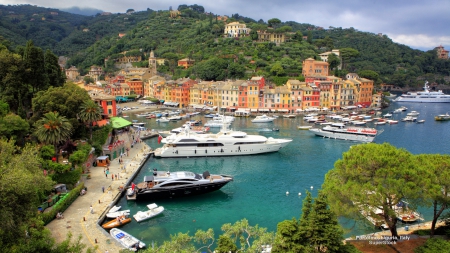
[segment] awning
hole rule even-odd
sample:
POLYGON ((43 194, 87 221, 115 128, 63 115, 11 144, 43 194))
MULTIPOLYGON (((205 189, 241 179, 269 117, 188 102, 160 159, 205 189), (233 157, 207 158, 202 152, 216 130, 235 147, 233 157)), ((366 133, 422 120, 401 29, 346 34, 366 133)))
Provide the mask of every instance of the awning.
POLYGON ((278 110, 274 109, 270 109, 272 113, 273 112, 276 112, 278 110))
POLYGON ((296 109, 296 112, 302 112, 304 110, 300 109, 296 109))
POLYGON ((278 109, 279 112, 289 112, 289 110, 287 109, 278 109))
POLYGON ((132 125, 132 122, 126 120, 120 117, 112 117, 110 120, 111 125, 114 129, 118 129, 126 127, 132 125))
POLYGON ((229 109, 231 110, 235 110, 237 108, 230 107, 229 109))
POLYGON ((267 109, 259 109, 259 112, 268 112, 271 110, 267 109))
POLYGON ((257 112, 259 110, 257 109, 250 109, 251 112, 257 112))

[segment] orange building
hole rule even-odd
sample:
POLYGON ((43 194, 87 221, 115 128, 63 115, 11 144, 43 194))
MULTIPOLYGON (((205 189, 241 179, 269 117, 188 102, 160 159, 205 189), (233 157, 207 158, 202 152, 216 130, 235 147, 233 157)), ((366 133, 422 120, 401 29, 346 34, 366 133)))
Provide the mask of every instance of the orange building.
POLYGON ((186 69, 194 65, 195 62, 196 61, 188 58, 183 58, 185 59, 178 60, 178 66, 181 66, 185 68, 186 69))
POLYGON ((441 45, 435 48, 436 52, 437 50, 437 55, 439 59, 448 59, 449 57, 449 51, 444 49, 445 48, 441 45))
POLYGON ((239 87, 238 103, 238 107, 241 108, 248 108, 248 86, 247 82, 243 82, 239 87))
POLYGON ((304 77, 306 77, 315 75, 328 76, 329 70, 329 66, 328 62, 318 61, 315 60, 311 58, 307 58, 309 59, 304 60, 302 64, 302 73, 304 77))

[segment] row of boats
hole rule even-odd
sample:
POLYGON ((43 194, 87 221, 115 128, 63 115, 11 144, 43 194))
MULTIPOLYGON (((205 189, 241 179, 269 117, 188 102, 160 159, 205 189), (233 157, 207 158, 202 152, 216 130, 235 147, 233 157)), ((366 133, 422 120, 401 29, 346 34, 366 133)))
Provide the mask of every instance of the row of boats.
MULTIPOLYGON (((113 220, 110 220, 101 226, 105 229, 110 229, 110 234, 112 238, 118 241, 124 248, 132 251, 136 251, 145 247, 145 243, 133 236, 129 234, 124 231, 116 228, 131 222, 131 218, 127 216, 129 216, 131 210, 126 210, 120 211, 121 206, 113 206, 105 216, 113 220)), ((164 211, 164 207, 158 205, 154 203, 147 205, 148 210, 144 211, 138 211, 133 217, 137 222, 141 222, 147 220, 156 216, 160 214, 164 211)))

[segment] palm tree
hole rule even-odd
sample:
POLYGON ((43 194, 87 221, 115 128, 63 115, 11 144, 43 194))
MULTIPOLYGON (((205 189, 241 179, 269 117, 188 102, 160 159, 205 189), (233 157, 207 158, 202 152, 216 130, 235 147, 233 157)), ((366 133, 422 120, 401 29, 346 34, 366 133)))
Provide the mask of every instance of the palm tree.
POLYGON ((71 134, 73 128, 71 124, 67 118, 63 116, 60 116, 58 112, 49 112, 44 115, 44 117, 36 122, 35 127, 36 127, 35 134, 39 141, 49 144, 53 144, 55 149, 55 156, 58 161, 57 150, 57 146, 60 142, 69 138, 71 134))
POLYGON ((92 132, 93 122, 95 122, 101 119, 102 111, 101 107, 96 103, 92 100, 86 100, 81 107, 81 111, 78 115, 79 117, 84 123, 89 125, 90 133, 90 140, 92 140, 92 132))

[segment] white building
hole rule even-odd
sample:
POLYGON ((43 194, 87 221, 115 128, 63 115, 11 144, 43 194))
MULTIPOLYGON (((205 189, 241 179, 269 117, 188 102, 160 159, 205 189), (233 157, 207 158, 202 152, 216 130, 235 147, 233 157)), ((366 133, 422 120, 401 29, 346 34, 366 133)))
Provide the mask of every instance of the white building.
POLYGON ((224 36, 227 37, 240 37, 245 36, 249 34, 251 30, 250 28, 247 28, 245 24, 241 24, 238 22, 231 22, 225 26, 224 32, 224 36))

